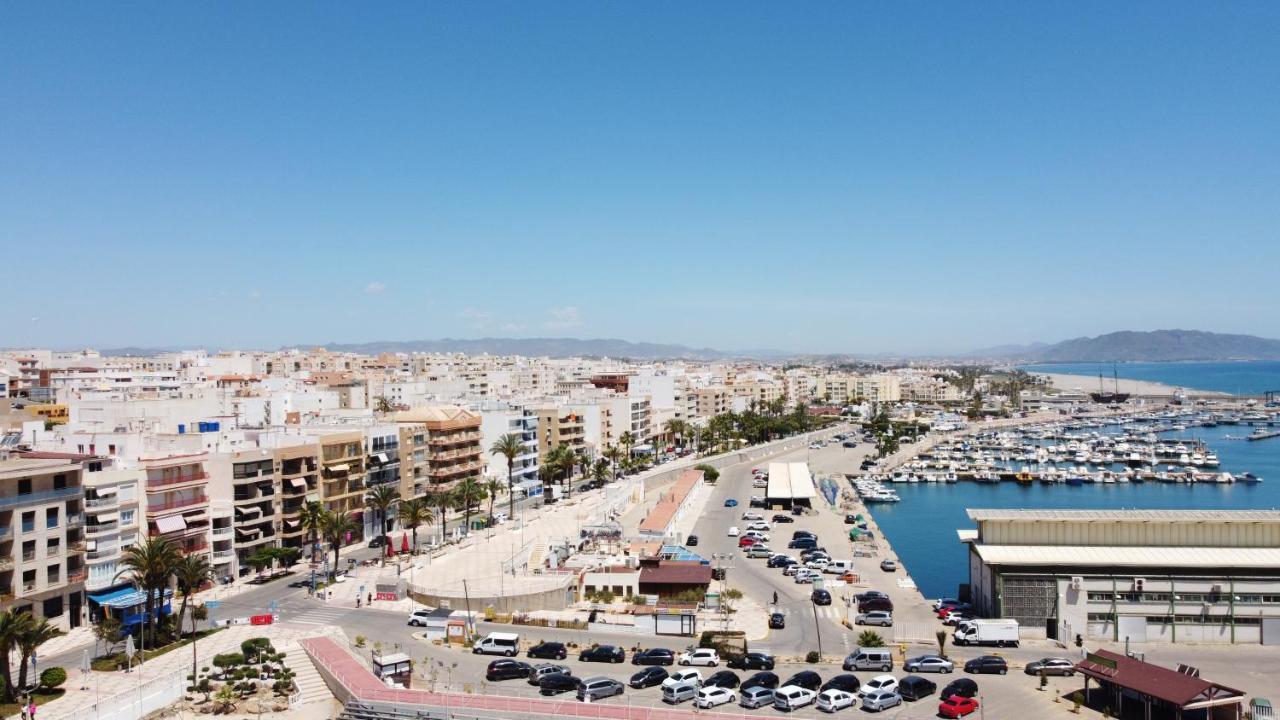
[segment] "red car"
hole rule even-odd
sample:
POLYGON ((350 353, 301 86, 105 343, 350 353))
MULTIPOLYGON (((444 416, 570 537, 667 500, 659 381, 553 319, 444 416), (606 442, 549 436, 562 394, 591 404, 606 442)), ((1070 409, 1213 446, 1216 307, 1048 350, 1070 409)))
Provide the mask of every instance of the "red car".
POLYGON ((757 539, 753 537, 741 537, 739 541, 739 548, 745 548, 760 543, 757 539))
POLYGON ((938 710, 939 715, 946 718, 959 718, 972 713, 978 709, 980 703, 975 699, 954 695, 940 702, 938 710))

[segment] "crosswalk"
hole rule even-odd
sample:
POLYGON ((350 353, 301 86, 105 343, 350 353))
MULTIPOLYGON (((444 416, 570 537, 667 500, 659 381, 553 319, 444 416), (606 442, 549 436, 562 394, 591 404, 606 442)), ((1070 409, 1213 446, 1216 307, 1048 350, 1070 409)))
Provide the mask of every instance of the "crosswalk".
POLYGON ((348 614, 349 610, 339 608, 316 607, 297 612, 286 611, 282 613, 281 622, 287 624, 318 626, 339 625, 342 618, 348 614))

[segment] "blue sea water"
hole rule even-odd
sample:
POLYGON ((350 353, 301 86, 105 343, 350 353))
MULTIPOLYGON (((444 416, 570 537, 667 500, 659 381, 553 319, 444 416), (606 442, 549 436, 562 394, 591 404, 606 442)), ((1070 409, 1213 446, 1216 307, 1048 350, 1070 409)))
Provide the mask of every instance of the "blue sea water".
POLYGON ((1224 438, 1248 434, 1246 426, 1220 426, 1211 428, 1196 428, 1172 434, 1179 438, 1201 438, 1218 454, 1221 462, 1220 470, 1237 474, 1251 471, 1265 480, 1259 484, 1213 484, 1132 483, 1071 485, 1037 483, 1026 487, 1012 482, 981 484, 971 482, 892 484, 902 499, 898 504, 870 506, 871 513, 925 597, 954 596, 960 584, 968 582, 967 551, 957 538, 956 529, 976 527, 966 516, 966 508, 1022 509, 1280 509, 1280 438, 1253 442, 1224 438))
MULTIPOLYGON (((1083 375, 1096 378, 1100 371, 1106 379, 1112 378, 1113 366, 1116 374, 1121 378, 1152 382, 1183 388, 1248 395, 1260 395, 1267 391, 1280 390, 1280 362, 1187 362, 1183 363, 1106 363, 1041 364, 1021 366, 1029 372, 1038 372, 1083 375)), ((1083 389, 1089 391, 1096 389, 1091 385, 1085 385, 1083 389)), ((1109 390, 1111 385, 1104 382, 1104 387, 1109 390)))

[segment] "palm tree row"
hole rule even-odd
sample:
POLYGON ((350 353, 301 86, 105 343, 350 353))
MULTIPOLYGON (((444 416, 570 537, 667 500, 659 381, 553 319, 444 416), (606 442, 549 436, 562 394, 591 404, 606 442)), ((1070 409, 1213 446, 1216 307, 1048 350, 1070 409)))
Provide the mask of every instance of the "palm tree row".
POLYGON ((0 688, 0 700, 6 703, 11 703, 17 700, 15 689, 27 687, 27 676, 30 659, 40 645, 63 633, 45 619, 36 619, 28 612, 9 609, 0 613, 0 677, 3 681, 3 688, 0 688), (14 648, 18 650, 20 658, 19 669, 19 678, 16 685, 13 681, 10 656, 14 648))
MULTIPOLYGON (((164 604, 164 596, 172 583, 182 595, 181 607, 175 617, 176 635, 182 635, 181 623, 188 614, 192 598, 212 577, 213 570, 206 555, 198 554, 183 555, 171 541, 162 537, 148 537, 124 550, 120 565, 122 569, 118 576, 124 576, 140 591, 145 593, 145 607, 143 635, 144 646, 158 647, 163 644, 159 632, 159 610, 164 604)), ((196 673, 196 611, 191 607, 192 673, 196 673)))

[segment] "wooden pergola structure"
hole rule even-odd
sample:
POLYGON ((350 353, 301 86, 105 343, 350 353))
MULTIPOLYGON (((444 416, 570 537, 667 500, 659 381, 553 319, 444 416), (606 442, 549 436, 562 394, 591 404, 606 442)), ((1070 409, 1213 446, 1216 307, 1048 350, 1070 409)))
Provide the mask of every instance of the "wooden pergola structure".
POLYGON ((1084 678, 1084 696, 1088 700, 1090 679, 1097 681, 1099 689, 1112 694, 1111 708, 1118 713, 1122 713, 1125 701, 1140 703, 1144 707, 1143 719, 1150 720, 1162 716, 1180 720, 1203 718, 1207 720, 1240 720, 1243 716, 1244 693, 1198 677, 1107 650, 1096 650, 1075 666, 1084 678))

